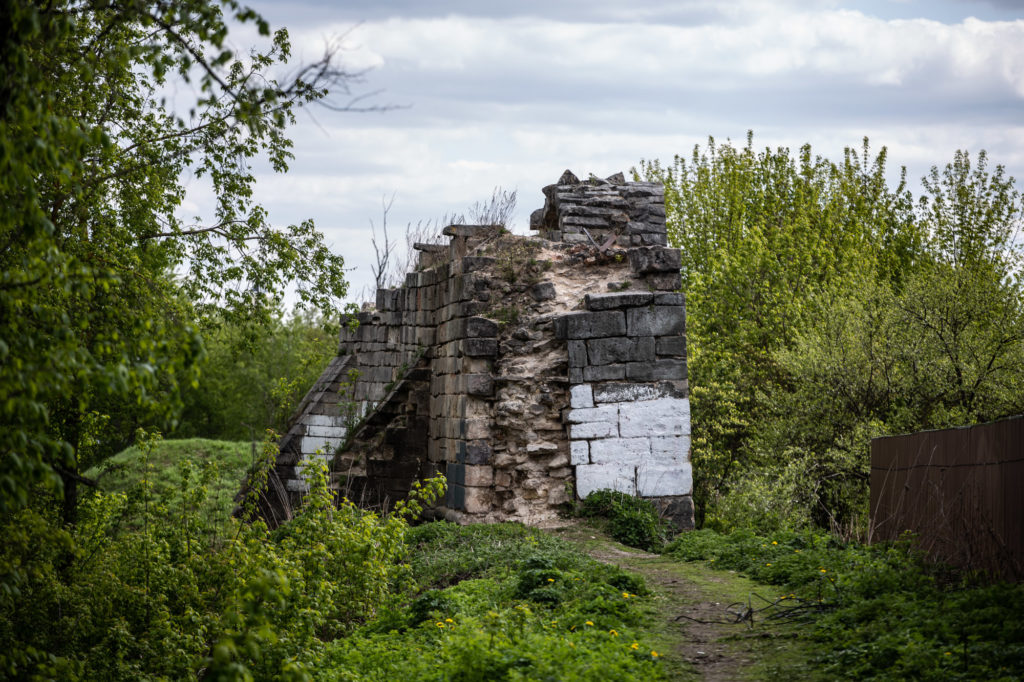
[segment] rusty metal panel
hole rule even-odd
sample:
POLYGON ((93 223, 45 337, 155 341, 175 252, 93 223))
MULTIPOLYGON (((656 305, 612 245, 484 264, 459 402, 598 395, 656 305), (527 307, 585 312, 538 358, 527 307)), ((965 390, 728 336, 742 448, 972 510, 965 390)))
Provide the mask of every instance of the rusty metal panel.
POLYGON ((906 530, 914 533, 919 547, 935 560, 1017 581, 1024 578, 1024 415, 989 424, 874 439, 871 445, 871 541, 893 540, 906 530))

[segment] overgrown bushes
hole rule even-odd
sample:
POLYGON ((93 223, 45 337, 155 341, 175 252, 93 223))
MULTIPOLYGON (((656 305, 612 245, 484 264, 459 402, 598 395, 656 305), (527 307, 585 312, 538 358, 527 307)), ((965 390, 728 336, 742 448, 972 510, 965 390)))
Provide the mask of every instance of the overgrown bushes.
POLYGON ((577 513, 581 516, 596 520, 614 539, 629 546, 650 551, 659 551, 671 533, 671 527, 661 519, 656 509, 651 502, 640 497, 611 490, 598 490, 588 495, 579 505, 577 513))

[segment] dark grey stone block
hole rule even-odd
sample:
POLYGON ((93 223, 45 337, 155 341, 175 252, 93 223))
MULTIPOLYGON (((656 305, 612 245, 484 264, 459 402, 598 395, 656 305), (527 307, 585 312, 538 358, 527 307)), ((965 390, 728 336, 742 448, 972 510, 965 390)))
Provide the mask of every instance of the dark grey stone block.
POLYGON ((653 337, 630 338, 626 337, 612 337, 600 339, 594 339, 587 342, 589 361, 590 365, 605 365, 620 362, 636 362, 653 361, 655 357, 655 343, 653 337))
POLYGON ((488 374, 470 374, 464 375, 466 391, 469 395, 482 396, 489 396, 493 394, 494 390, 494 380, 492 376, 488 374))
POLYGON ((628 361, 631 359, 633 344, 628 337, 612 337, 608 338, 594 339, 587 342, 588 358, 590 365, 604 365, 628 361))
POLYGON ((628 335, 633 336, 662 336, 683 334, 685 327, 685 317, 681 308, 665 306, 654 306, 650 307, 630 309, 626 311, 628 335))
POLYGON ((642 306, 652 302, 654 295, 649 292, 640 292, 633 291, 629 292, 594 294, 586 294, 585 299, 585 305, 588 310, 595 311, 611 310, 618 308, 642 306))
POLYGON ((480 317, 471 317, 466 320, 466 336, 470 338, 493 337, 497 337, 499 327, 497 323, 491 320, 480 317))
POLYGON ((637 381, 647 381, 678 380, 687 379, 687 373, 685 360, 679 359, 662 359, 654 362, 638 363, 627 363, 626 368, 626 378, 637 381))
POLYGON ((460 445, 465 445, 465 463, 469 465, 479 465, 491 463, 492 451, 489 445, 484 442, 473 442, 469 443, 460 443, 460 445))
POLYGON ((540 282, 531 287, 529 292, 532 298, 537 301, 540 302, 554 299, 556 295, 555 286, 549 282, 540 282))
POLYGON ((568 342, 569 367, 582 367, 588 364, 588 360, 586 342, 579 340, 572 340, 568 342))
POLYGON ((656 351, 658 356, 667 356, 686 357, 686 337, 682 335, 677 336, 666 336, 658 338, 656 344, 656 351))
POLYGON ((668 292, 666 293, 658 293, 654 294, 654 305, 661 306, 685 306, 685 297, 683 293, 679 292, 668 292))
POLYGON ((496 338, 467 338, 462 343, 462 348, 464 356, 473 357, 495 357, 498 353, 498 342, 496 338))
POLYGON ((653 246, 630 249, 628 253, 632 269, 639 274, 679 271, 681 266, 681 256, 678 249, 653 246))
POLYGON ((625 377, 626 369, 626 365, 618 364, 613 365, 591 366, 583 368, 583 377, 584 381, 602 381, 622 379, 625 377))
POLYGON ((583 368, 579 367, 570 367, 568 371, 569 380, 571 384, 576 384, 583 383, 584 379, 583 368))
POLYGON ((555 320, 556 337, 563 339, 584 339, 614 336, 623 336, 626 332, 625 316, 619 311, 602 311, 598 312, 577 312, 567 314, 555 320))
POLYGON ((681 275, 677 272, 666 272, 664 273, 650 273, 644 277, 643 282, 647 287, 653 290, 664 291, 677 291, 681 286, 681 275))

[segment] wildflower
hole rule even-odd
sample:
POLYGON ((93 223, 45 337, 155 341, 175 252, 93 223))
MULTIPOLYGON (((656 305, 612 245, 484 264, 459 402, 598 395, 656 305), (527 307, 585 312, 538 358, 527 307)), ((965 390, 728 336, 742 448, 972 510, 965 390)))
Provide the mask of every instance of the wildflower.
POLYGON ((769 563, 764 564, 768 567, 769 567, 773 564, 769 563))
POLYGON ((626 592, 623 592, 622 594, 623 598, 627 599, 631 597, 630 593, 626 592))
POLYGON ((547 582, 552 583, 554 582, 554 579, 548 577, 547 582))
POLYGON ((588 621, 585 622, 585 625, 589 626, 593 626, 593 622, 588 620, 588 621))
POLYGON ((439 621, 439 622, 436 623, 436 626, 440 628, 444 628, 445 626, 445 624, 444 623, 439 621))
POLYGON ((651 652, 651 656, 654 657, 658 657, 659 655, 656 651, 652 650, 651 652))
POLYGON ((771 545, 776 545, 778 544, 777 541, 772 541, 771 545))
POLYGON ((639 646, 638 642, 633 642, 630 648, 633 650, 637 650, 639 647, 639 646))
POLYGON ((826 569, 822 568, 820 570, 821 573, 826 573, 827 571, 826 569))
POLYGON ((454 623, 453 619, 449 618, 446 618, 445 621, 447 623, 454 623))
POLYGON ((617 631, 613 629, 611 629, 610 631, 609 629, 609 634, 617 637, 618 635, 617 631))
POLYGON ((947 651, 948 652, 944 652, 945 657, 946 656, 950 656, 951 654, 951 652, 947 651))
POLYGON ((796 553, 800 553, 801 550, 797 549, 793 551, 796 553))

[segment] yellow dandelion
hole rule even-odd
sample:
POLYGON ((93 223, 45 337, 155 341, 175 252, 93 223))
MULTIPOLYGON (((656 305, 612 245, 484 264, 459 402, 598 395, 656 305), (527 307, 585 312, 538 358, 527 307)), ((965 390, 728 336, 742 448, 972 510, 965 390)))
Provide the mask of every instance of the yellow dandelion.
POLYGON ((436 623, 436 626, 440 628, 444 628, 445 626, 445 624, 444 623, 439 621, 439 622, 436 623))
POLYGON ((609 634, 617 637, 618 635, 617 631, 613 629, 611 629, 610 631, 609 629, 609 634))
POLYGON ((554 582, 554 579, 548 577, 547 582, 552 583, 554 582))
POLYGON ((633 642, 630 648, 633 650, 637 650, 639 647, 639 646, 638 642, 633 642))
POLYGON ((796 553, 800 553, 801 550, 797 549, 793 551, 796 553))
POLYGON ((623 592, 622 594, 623 598, 627 598, 626 599, 630 598, 631 595, 627 592, 623 592))
POLYGON ((822 568, 820 570, 821 573, 826 573, 827 571, 826 569, 822 568))
POLYGON ((772 541, 771 545, 776 545, 778 544, 777 541, 772 541))
POLYGON ((768 567, 769 567, 773 564, 769 563, 764 564, 768 567))
POLYGON ((449 618, 446 618, 445 621, 447 623, 454 623, 453 619, 449 618))
POLYGON ((656 651, 652 650, 651 652, 651 656, 654 657, 658 657, 659 655, 656 651))
POLYGON ((593 622, 588 620, 588 621, 585 622, 585 625, 589 626, 593 626, 593 622))

